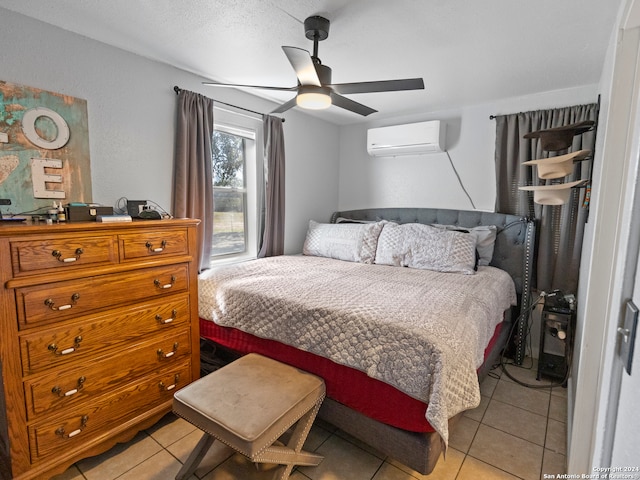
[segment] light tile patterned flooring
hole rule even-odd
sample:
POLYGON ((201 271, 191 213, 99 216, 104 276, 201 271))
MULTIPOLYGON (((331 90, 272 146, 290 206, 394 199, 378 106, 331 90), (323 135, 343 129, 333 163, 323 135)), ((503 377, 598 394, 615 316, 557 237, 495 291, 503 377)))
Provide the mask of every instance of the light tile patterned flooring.
MULTIPOLYGON (((441 458, 431 476, 424 476, 388 458, 331 426, 317 420, 304 448, 321 453, 325 458, 318 467, 300 467, 290 476, 291 480, 407 480, 423 479, 446 480, 463 480, 540 479, 545 474, 565 473, 567 400, 566 389, 559 387, 551 389, 530 389, 513 382, 498 367, 481 385, 482 400, 479 408, 466 412, 452 432, 446 459, 441 458)), ((169 414, 151 429, 140 433, 129 443, 118 445, 101 455, 82 460, 54 480, 172 480, 200 437, 201 432, 185 421, 169 414)), ((271 472, 257 469, 243 457, 216 441, 191 480, 265 480, 271 478, 271 472)), ((509 373, 529 384, 549 383, 547 379, 535 381, 535 370, 508 366, 509 373)))

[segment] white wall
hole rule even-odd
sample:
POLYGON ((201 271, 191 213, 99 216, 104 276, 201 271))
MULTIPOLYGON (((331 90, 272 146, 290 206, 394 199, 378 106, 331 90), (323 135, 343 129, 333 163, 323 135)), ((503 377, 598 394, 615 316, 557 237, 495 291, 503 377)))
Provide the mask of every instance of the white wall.
POLYGON ((297 253, 301 251, 310 218, 321 223, 329 221, 331 213, 338 209, 339 133, 338 127, 302 114, 293 112, 285 114, 286 148, 287 167, 286 174, 286 216, 285 253, 297 253))
MULTIPOLYGON (((152 200, 171 212, 176 93, 172 90, 174 85, 253 110, 268 112, 274 108, 274 104, 245 93, 230 89, 215 89, 201 85, 202 78, 181 70, 106 45, 0 8, 0 80, 65 94, 87 100, 93 192, 93 201, 113 206, 120 197, 152 200)), ((285 248, 288 253, 300 251, 308 218, 321 219, 337 208, 338 149, 339 129, 335 126, 292 109, 285 116, 285 148, 287 156, 286 186, 287 190, 285 248)))
POLYGON ((493 211, 495 203, 495 171, 494 162, 495 140, 495 121, 489 119, 490 115, 514 113, 524 111, 560 107, 597 102, 598 93, 597 84, 582 87, 522 97, 504 99, 492 103, 418 115, 374 120, 367 123, 342 127, 340 138, 340 168, 339 209, 349 209, 375 207, 427 207, 432 208, 473 209, 456 178, 446 153, 394 158, 377 158, 369 157, 366 150, 366 130, 372 127, 439 119, 446 123, 447 132, 446 147, 466 189, 478 210, 493 211))

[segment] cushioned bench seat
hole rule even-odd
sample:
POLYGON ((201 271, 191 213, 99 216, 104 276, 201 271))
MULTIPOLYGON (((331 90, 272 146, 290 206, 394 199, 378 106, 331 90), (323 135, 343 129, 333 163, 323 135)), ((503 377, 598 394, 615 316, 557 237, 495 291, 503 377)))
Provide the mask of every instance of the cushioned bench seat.
POLYGON ((174 394, 173 409, 175 413, 205 432, 202 438, 175 478, 186 479, 194 472, 216 438, 256 463, 269 463, 282 465, 274 474, 275 479, 286 480, 295 465, 315 466, 322 460, 321 456, 303 451, 302 447, 325 395, 324 381, 319 377, 257 354, 249 354, 196 381, 174 394), (286 446, 274 443, 295 423, 295 428, 286 446))

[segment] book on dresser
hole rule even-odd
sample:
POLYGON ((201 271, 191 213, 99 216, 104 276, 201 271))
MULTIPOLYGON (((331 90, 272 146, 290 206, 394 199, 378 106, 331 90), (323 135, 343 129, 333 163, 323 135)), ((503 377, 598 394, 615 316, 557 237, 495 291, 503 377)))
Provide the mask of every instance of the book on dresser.
POLYGON ((180 219, 142 222, 81 222, 56 225, 7 224, 0 227, 1 320, 0 325, 0 478, 23 480, 48 478, 65 470, 80 459, 100 453, 146 429, 170 412, 174 392, 199 377, 199 342, 197 308, 197 255, 196 230, 199 220, 180 219))

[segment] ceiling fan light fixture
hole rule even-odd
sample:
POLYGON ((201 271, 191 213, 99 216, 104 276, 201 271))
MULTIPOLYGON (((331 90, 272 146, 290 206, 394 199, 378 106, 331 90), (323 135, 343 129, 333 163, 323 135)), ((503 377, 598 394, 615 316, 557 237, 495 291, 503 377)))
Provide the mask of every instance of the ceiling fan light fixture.
POLYGON ((301 86, 298 94, 296 98, 296 104, 302 108, 314 110, 319 110, 328 108, 332 103, 330 94, 330 90, 328 87, 308 86, 301 86))
POLYGON ((326 109, 332 105, 359 115, 366 116, 378 112, 372 108, 345 97, 344 95, 381 92, 388 92, 424 89, 424 82, 422 78, 342 83, 336 84, 332 83, 332 71, 330 67, 323 65, 318 55, 318 43, 328 37, 330 21, 325 18, 318 16, 313 16, 306 19, 304 23, 306 37, 313 41, 313 55, 301 48, 292 46, 282 46, 283 51, 294 70, 298 81, 296 86, 284 87, 204 82, 208 85, 243 88, 250 87, 269 90, 295 92, 296 96, 278 106, 272 113, 282 113, 296 106, 306 109, 319 110, 326 109))

